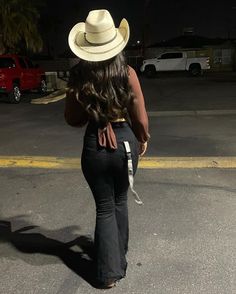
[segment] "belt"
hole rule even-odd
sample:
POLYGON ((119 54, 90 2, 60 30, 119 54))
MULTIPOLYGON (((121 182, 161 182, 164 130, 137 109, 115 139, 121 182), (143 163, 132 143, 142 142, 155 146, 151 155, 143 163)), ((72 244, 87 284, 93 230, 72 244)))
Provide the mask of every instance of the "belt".
POLYGON ((119 118, 115 120, 111 120, 110 122, 125 122, 127 120, 124 118, 119 118))

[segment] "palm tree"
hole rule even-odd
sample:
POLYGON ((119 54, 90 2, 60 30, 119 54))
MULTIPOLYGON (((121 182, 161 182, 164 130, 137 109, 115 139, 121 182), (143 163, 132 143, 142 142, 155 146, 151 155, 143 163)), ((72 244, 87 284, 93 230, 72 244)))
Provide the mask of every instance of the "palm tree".
POLYGON ((11 52, 18 52, 17 48, 19 48, 19 44, 23 43, 25 48, 34 52, 39 52, 42 48, 43 42, 38 30, 38 21, 40 16, 39 11, 39 0, 0 0, 0 53, 11 52))

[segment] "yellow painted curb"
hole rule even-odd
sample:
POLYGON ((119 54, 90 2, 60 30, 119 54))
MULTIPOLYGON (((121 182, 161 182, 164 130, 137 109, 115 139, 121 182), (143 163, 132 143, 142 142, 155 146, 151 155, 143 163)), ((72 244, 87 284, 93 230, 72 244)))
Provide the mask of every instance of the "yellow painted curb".
POLYGON ((141 168, 154 169, 177 169, 184 168, 188 169, 195 168, 236 168, 236 157, 147 157, 143 157, 139 162, 139 167, 141 168))
MULTIPOLYGON (((146 169, 178 169, 183 168, 187 169, 196 168, 225 168, 227 169, 236 168, 236 157, 142 157, 139 162, 139 168, 146 169)), ((80 158, 51 157, 44 156, 0 156, 0 168, 31 168, 54 169, 81 169, 80 158)))
POLYGON ((77 169, 81 167, 80 162, 80 158, 65 158, 51 157, 31 156, 33 157, 27 156, 13 156, 9 157, 5 156, 0 156, 0 168, 20 167, 23 168, 35 168, 56 169, 77 169))

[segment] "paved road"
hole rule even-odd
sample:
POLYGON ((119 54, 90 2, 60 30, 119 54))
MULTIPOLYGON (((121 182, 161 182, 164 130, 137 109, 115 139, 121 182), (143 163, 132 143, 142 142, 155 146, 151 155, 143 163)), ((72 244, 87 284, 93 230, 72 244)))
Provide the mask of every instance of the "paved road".
MULTIPOLYGON (((171 169, 167 170, 139 170, 136 179, 136 187, 144 201, 144 206, 136 206, 130 194, 129 203, 130 225, 130 236, 127 278, 120 282, 117 288, 111 291, 112 293, 191 294, 234 294, 236 290, 235 271, 236 258, 235 217, 236 203, 235 198, 236 190, 235 183, 236 171, 216 169, 171 169)), ((89 274, 91 272, 90 263, 81 257, 81 236, 93 235, 95 207, 89 189, 80 171, 24 169, 0 170, 1 217, 0 228, 2 235, 0 246, 1 263, 0 268, 1 294, 13 294, 44 293, 48 294, 101 293, 91 286, 89 274), (75 240, 73 247, 65 249, 63 243, 75 240)))
MULTIPOLYGON (((164 294, 236 294, 236 223, 235 219, 236 199, 236 168, 195 168, 187 165, 179 168, 140 169, 137 174, 135 185, 143 199, 144 206, 137 206, 130 195, 129 201, 130 223, 130 249, 128 255, 129 265, 127 275, 111 293, 164 294)), ((0 169, 0 294, 7 294, 65 294, 89 294, 102 292, 92 286, 91 276, 92 268, 84 244, 88 237, 93 237, 95 209, 92 197, 80 169, 50 168, 38 168, 13 168, 9 167, 0 169)), ((67 126, 63 120, 63 102, 47 105, 31 105, 25 100, 21 105, 0 104, 0 157, 23 156, 47 156, 63 158, 78 158, 81 153, 83 130, 67 126)), ((160 158, 201 157, 206 160, 218 157, 225 158, 230 165, 230 158, 236 157, 236 115, 209 115, 161 116, 151 115, 150 124, 152 137, 147 156, 160 158)), ((160 81, 144 81, 144 91, 149 91, 150 83, 156 86, 160 81)), ((171 78, 164 86, 170 91, 176 81, 171 78)), ((195 95, 201 94, 201 87, 197 87, 195 95)), ((149 110, 156 110, 154 101, 149 110)), ((233 87, 224 91, 232 92, 235 86, 231 83, 233 87)), ((215 89, 209 87, 209 92, 214 93, 215 89)), ((180 78, 183 86, 186 78, 180 78)), ((190 83, 187 90, 194 86, 190 83)), ((187 97, 185 90, 182 97, 187 97)), ((232 107, 228 100, 227 107, 232 107)))
POLYGON ((177 77, 169 74, 162 74, 158 77, 154 79, 146 79, 141 77, 141 82, 143 86, 144 92, 146 98, 148 110, 156 111, 193 110, 213 110, 232 109, 236 110, 236 73, 216 74, 212 73, 202 77, 195 78, 180 74, 177 77))
MULTIPOLYGON (((156 78, 150 79, 140 76, 140 81, 142 85, 146 100, 147 108, 150 111, 183 111, 206 110, 236 110, 236 72, 228 72, 224 73, 209 73, 201 77, 194 78, 189 76, 185 73, 164 74, 160 74, 156 78)), ((22 99, 22 103, 29 103, 31 99, 39 98, 40 95, 36 93, 32 94, 26 93, 22 99)), ((0 105, 7 100, 0 97, 0 105)))
MULTIPOLYGON (((81 151, 84 130, 79 128, 72 128, 66 125, 63 118, 63 112, 64 100, 57 103, 46 105, 32 105, 27 103, 23 103, 19 105, 0 104, 0 114, 1 134, 0 155, 17 155, 40 156, 78 157, 81 151)), ((176 116, 178 117, 167 116, 159 117, 154 115, 150 117, 150 126, 152 138, 149 145, 147 156, 236 156, 236 138, 235 133, 236 119, 236 115, 202 115, 176 116)))

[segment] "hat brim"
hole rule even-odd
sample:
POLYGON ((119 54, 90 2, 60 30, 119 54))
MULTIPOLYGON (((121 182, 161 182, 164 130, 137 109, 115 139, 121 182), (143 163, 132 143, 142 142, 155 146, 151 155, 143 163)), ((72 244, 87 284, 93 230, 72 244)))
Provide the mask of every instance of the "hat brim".
POLYGON ((74 26, 71 30, 69 34, 68 41, 70 48, 75 55, 82 59, 89 61, 102 61, 107 60, 117 55, 123 50, 127 43, 129 39, 130 34, 129 25, 126 19, 122 19, 119 28, 116 28, 116 37, 112 41, 107 44, 103 45, 94 45, 86 41, 85 36, 85 23, 79 23, 74 26))

